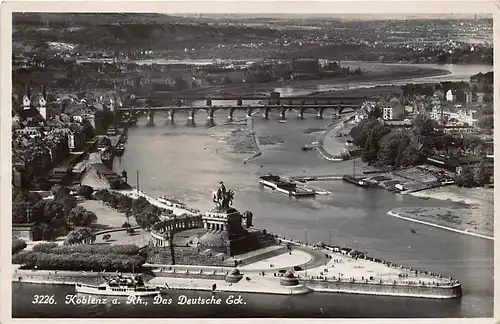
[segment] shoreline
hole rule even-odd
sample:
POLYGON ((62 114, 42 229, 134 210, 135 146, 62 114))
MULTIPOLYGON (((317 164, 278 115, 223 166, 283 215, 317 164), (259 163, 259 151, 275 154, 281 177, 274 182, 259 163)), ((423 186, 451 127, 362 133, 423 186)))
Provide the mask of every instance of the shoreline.
POLYGON ((337 158, 330 152, 324 147, 324 139, 333 132, 338 130, 339 129, 351 120, 352 117, 350 117, 346 119, 340 119, 332 123, 323 131, 318 139, 318 144, 319 144, 316 150, 322 158, 323 158, 329 161, 337 162, 341 162, 345 161, 341 158, 337 158))
POLYGON ((259 145, 258 139, 254 130, 252 117, 247 117, 247 127, 254 141, 255 151, 255 153, 251 156, 243 160, 243 163, 246 163, 262 155, 262 152, 259 145))
POLYGON ((481 234, 466 230, 462 230, 447 226, 441 225, 434 223, 417 219, 412 217, 404 216, 403 216, 399 213, 400 211, 401 213, 400 208, 395 208, 397 209, 390 210, 387 214, 393 217, 394 217, 408 221, 418 223, 425 225, 434 227, 458 233, 477 237, 485 239, 494 240, 494 237, 492 237, 481 234))
MULTIPOLYGON (((415 66, 420 71, 401 71, 392 74, 389 72, 376 75, 352 76, 340 78, 331 78, 308 80, 296 80, 290 83, 281 83, 274 81, 264 83, 248 84, 244 84, 217 86, 213 86, 209 88, 199 89, 193 93, 198 95, 211 94, 215 92, 226 92, 235 95, 242 93, 248 94, 249 92, 262 92, 271 88, 294 87, 309 87, 330 85, 333 87, 341 87, 346 83, 354 82, 358 83, 371 82, 382 82, 391 80, 400 82, 409 79, 432 77, 443 76, 453 74, 450 70, 426 67, 415 66)), ((309 96, 316 96, 338 90, 313 90, 304 95, 309 96)), ((360 87, 356 86, 351 89, 362 88, 371 88, 377 85, 360 87)), ((418 83, 418 80, 408 83, 418 83)), ((356 66, 355 61, 354 64, 348 64, 356 66)), ((396 66, 397 64, 391 64, 396 66)), ((194 92, 192 90, 188 92, 194 92)))
MULTIPOLYGON (((282 281, 286 276, 277 271, 280 267, 270 270, 266 267, 254 269, 240 268, 241 278, 235 281, 230 279, 234 270, 213 266, 187 266, 188 269, 177 268, 171 265, 155 265, 151 279, 147 280, 148 284, 175 290, 206 291, 214 291, 284 295, 299 295, 311 292, 342 293, 365 295, 376 295, 392 297, 407 297, 437 299, 447 299, 458 298, 462 296, 462 288, 460 282, 437 274, 424 271, 367 256, 358 258, 348 253, 337 246, 325 246, 321 247, 288 240, 283 237, 283 241, 298 244, 317 256, 324 255, 328 261, 323 265, 323 260, 317 259, 315 265, 308 269, 309 275, 302 268, 294 277, 298 279, 293 283, 287 284, 288 280, 282 281), (370 263, 373 267, 368 273, 382 271, 376 278, 370 277, 365 273, 358 273, 359 269, 366 267, 365 263, 370 263), (330 267, 339 269, 342 273, 342 278, 327 272, 330 267), (397 278, 395 272, 399 273, 397 278)), ((62 285, 73 285, 78 282, 94 285, 102 283, 98 281, 102 274, 97 272, 38 270, 20 269, 16 264, 12 269, 12 282, 39 284, 62 285)), ((292 266, 288 264, 284 269, 292 266)))

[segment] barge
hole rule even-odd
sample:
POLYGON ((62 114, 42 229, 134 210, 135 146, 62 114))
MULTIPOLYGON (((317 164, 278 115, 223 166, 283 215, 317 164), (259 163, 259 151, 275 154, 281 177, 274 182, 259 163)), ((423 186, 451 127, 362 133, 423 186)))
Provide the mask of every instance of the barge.
POLYGON ((342 179, 345 181, 361 187, 370 187, 371 185, 370 183, 363 178, 357 178, 353 176, 349 175, 344 175, 342 179))
POLYGON ((259 183, 265 187, 269 188, 272 190, 289 195, 290 196, 298 198, 303 197, 315 197, 316 193, 314 190, 309 189, 302 187, 297 187, 297 184, 291 181, 283 180, 278 176, 270 174, 263 176, 259 177, 259 183))

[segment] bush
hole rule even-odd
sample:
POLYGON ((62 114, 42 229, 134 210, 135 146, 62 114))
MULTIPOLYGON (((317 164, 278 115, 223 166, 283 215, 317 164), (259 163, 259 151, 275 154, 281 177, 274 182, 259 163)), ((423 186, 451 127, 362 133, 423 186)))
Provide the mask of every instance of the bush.
POLYGON ((130 271, 134 268, 138 268, 145 263, 145 257, 138 255, 129 255, 108 253, 106 254, 98 253, 98 254, 87 252, 85 253, 79 252, 68 254, 59 254, 29 251, 24 251, 13 256, 12 263, 21 265, 26 269, 31 269, 36 268, 42 270, 61 270, 84 271, 130 271))
POLYGON ((92 198, 93 190, 93 188, 92 187, 85 185, 83 185, 77 188, 77 193, 78 195, 83 197, 87 199, 88 199, 92 198))
POLYGON ((107 241, 111 239, 111 235, 110 234, 106 234, 104 235, 103 236, 103 240, 107 241))
POLYGON ((27 243, 24 240, 15 238, 13 239, 12 240, 12 253, 13 255, 21 251, 27 247, 27 243))
POLYGON ((124 225, 123 223, 121 227, 124 228, 129 228, 132 226, 127 222, 124 223, 124 225))
POLYGON ((51 251, 54 248, 60 246, 56 243, 52 242, 50 243, 43 243, 37 244, 34 246, 33 247, 33 251, 36 252, 43 252, 47 253, 51 251))
POLYGON ((56 254, 64 254, 79 253, 102 254, 129 255, 135 255, 139 253, 139 247, 136 245, 130 244, 128 245, 86 245, 64 246, 60 246, 52 249, 49 253, 56 254))

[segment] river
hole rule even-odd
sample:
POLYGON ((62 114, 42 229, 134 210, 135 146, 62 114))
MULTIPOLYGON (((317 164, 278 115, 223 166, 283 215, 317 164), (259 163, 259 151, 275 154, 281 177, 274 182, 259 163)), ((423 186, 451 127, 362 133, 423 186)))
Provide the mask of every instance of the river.
MULTIPOLYGON (((166 116, 159 114, 155 117, 156 127, 145 127, 146 119, 140 119, 137 126, 130 129, 125 155, 114 164, 117 170, 125 169, 132 175, 139 169, 141 189, 154 196, 173 196, 203 211, 211 207, 211 193, 222 179, 227 188, 235 190, 234 206, 241 211, 251 210, 255 217, 254 226, 304 241, 306 227, 308 242, 324 242, 355 247, 372 255, 401 264, 429 270, 459 279, 462 283, 464 296, 458 300, 428 300, 424 299, 313 293, 305 296, 279 296, 242 294, 247 305, 201 306, 181 306, 153 305, 132 307, 127 305, 92 305, 72 307, 63 304, 64 295, 72 293, 72 287, 13 284, 13 317, 24 317, 313 317, 493 317, 493 241, 446 231, 390 217, 385 213, 392 208, 407 206, 446 206, 454 203, 399 195, 378 189, 368 190, 337 181, 314 184, 333 193, 311 199, 297 200, 261 189, 257 181, 258 175, 270 172, 292 174, 324 174, 351 173, 352 163, 334 163, 324 160, 314 151, 301 152, 301 146, 317 139, 320 133, 305 134, 305 129, 326 127, 330 123, 330 119, 318 120, 308 115, 304 121, 289 118, 287 123, 278 123, 276 114, 268 120, 254 117, 254 130, 258 136, 272 135, 282 138, 284 142, 276 146, 261 146, 262 155, 244 164, 243 160, 251 155, 231 153, 227 144, 218 137, 233 128, 225 126, 226 112, 217 110, 214 121, 218 126, 209 130, 204 125, 205 113, 197 113, 198 127, 186 127, 187 116, 177 115, 177 125, 166 125, 166 116), (51 306, 31 304, 32 294, 55 294, 59 304, 51 306)), ((180 294, 196 297, 211 295, 204 292, 169 292, 173 299, 180 294)), ((244 111, 235 111, 235 118, 244 117, 244 111)), ((130 179, 130 184, 135 186, 135 179, 130 179)), ((229 294, 216 293, 222 297, 229 294)))

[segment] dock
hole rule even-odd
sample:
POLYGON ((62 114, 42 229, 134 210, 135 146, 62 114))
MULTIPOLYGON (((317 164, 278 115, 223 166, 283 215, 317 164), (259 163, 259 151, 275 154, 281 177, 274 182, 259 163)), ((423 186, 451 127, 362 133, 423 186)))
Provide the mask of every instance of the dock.
POLYGON ((339 175, 331 174, 329 175, 317 175, 297 176, 292 176, 288 178, 291 180, 300 182, 315 181, 321 181, 338 180, 342 180, 344 175, 339 175))

